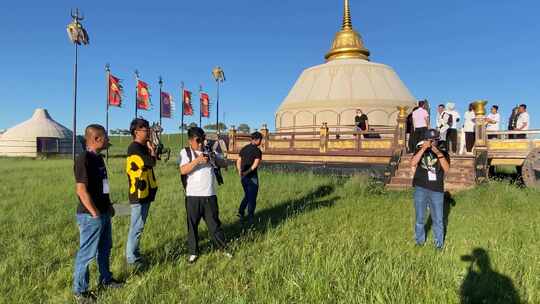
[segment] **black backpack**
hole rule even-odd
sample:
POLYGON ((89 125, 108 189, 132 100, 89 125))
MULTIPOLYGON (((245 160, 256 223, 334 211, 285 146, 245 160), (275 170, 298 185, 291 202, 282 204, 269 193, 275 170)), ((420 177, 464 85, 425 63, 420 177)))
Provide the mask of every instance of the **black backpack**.
MULTIPOLYGON (((187 185, 187 177, 189 176, 181 174, 181 182, 184 189, 186 189, 187 185)), ((189 162, 191 162, 193 159, 192 153, 190 147, 185 147, 186 153, 188 157, 189 162)))

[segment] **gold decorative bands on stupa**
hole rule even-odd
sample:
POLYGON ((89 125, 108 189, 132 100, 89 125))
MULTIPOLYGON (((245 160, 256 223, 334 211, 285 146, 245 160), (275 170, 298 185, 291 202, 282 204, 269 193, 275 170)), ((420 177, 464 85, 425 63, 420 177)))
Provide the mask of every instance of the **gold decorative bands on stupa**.
POLYGON ((341 30, 336 35, 333 42, 332 47, 329 52, 325 55, 325 59, 329 61, 337 59, 347 59, 356 58, 369 60, 370 51, 365 47, 360 35, 353 29, 352 24, 349 5, 349 0, 345 0, 344 7, 343 21, 341 30))

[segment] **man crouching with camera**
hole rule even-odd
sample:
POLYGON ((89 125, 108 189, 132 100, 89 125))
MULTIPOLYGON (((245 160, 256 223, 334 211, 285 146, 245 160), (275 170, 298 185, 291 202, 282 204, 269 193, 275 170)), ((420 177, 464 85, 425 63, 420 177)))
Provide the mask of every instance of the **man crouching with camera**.
POLYGON ((205 142, 205 134, 202 128, 197 127, 193 127, 188 130, 188 138, 189 146, 181 150, 181 154, 180 171, 185 188, 186 198, 185 202, 187 217, 188 241, 189 255, 188 262, 192 263, 196 261, 199 255, 198 238, 198 225, 202 217, 206 222, 210 235, 217 247, 224 251, 226 257, 232 257, 232 255, 226 251, 227 247, 224 233, 221 227, 217 198, 217 189, 219 170, 220 167, 226 167, 226 161, 215 153, 204 146, 205 142))
POLYGON ((450 170, 450 159, 448 153, 438 146, 439 133, 435 130, 429 129, 424 137, 424 140, 418 143, 416 152, 411 160, 411 164, 414 174, 413 185, 415 189, 414 195, 415 211, 415 232, 416 244, 421 247, 425 241, 425 230, 424 226, 425 216, 425 212, 429 203, 429 207, 433 224, 433 233, 435 240, 436 249, 442 249, 444 242, 444 227, 443 223, 444 205, 444 180, 445 174, 450 170))

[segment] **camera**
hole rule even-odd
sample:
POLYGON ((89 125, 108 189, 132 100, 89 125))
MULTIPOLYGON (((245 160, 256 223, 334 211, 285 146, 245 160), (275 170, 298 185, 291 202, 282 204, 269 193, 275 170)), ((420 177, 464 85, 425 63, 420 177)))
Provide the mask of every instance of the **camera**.
POLYGON ((217 165, 216 160, 216 154, 214 150, 213 149, 213 143, 215 143, 211 141, 207 141, 205 145, 203 145, 203 147, 202 152, 204 157, 208 158, 208 162, 212 167, 213 168, 216 179, 219 185, 222 185, 224 182, 223 177, 221 173, 220 167, 217 165))

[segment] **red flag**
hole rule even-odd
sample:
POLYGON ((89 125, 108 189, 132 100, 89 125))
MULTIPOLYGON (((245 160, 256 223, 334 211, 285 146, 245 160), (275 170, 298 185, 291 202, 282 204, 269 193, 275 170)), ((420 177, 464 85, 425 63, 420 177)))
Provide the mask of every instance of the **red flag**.
POLYGON ((149 88, 148 84, 138 79, 137 84, 137 94, 136 98, 137 108, 143 110, 149 110, 150 108, 150 97, 149 88))
POLYGON ((207 93, 201 92, 200 94, 200 98, 201 116, 204 117, 209 117, 210 115, 210 108, 209 110, 210 102, 209 96, 207 93))
POLYGON ((173 103, 172 97, 169 93, 163 92, 161 92, 161 116, 165 118, 170 118, 172 117, 173 103))
POLYGON ((116 77, 111 74, 109 74, 108 85, 108 93, 109 91, 108 102, 109 106, 115 106, 120 107, 122 102, 123 87, 122 87, 120 79, 116 77))
POLYGON ((191 97, 192 93, 190 91, 184 90, 183 91, 183 115, 189 116, 193 115, 193 110, 191 102, 191 97))

